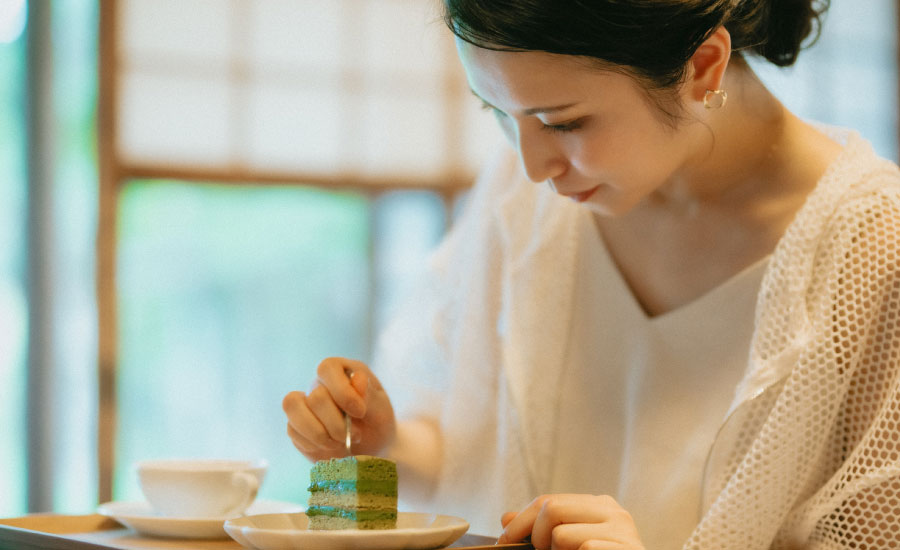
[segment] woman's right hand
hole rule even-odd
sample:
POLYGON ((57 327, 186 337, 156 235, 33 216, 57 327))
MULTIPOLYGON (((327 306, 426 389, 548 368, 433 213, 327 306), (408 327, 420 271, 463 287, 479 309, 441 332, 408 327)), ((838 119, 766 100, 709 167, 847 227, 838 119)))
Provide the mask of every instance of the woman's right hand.
POLYGON ((351 359, 333 357, 324 360, 318 366, 316 379, 308 393, 293 390, 284 397, 282 406, 288 420, 287 432, 295 447, 311 461, 346 456, 344 411, 352 418, 351 438, 353 454, 379 454, 394 438, 396 431, 396 422, 391 403, 379 380, 365 364, 351 359))

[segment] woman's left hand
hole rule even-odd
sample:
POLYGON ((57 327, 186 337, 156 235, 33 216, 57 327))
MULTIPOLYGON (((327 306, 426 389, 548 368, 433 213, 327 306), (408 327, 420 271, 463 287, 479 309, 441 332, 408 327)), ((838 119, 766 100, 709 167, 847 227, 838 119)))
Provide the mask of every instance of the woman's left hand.
POLYGON ((520 512, 504 514, 501 520, 504 530, 497 544, 521 541, 530 535, 532 543, 537 550, 644 550, 636 527, 630 514, 611 497, 605 495, 565 494, 539 496, 520 512))

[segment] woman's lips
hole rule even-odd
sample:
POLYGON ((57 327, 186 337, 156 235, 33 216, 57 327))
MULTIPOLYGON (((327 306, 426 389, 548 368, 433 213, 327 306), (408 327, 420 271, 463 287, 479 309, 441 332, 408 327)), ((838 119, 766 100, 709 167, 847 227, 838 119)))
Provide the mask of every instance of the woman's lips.
POLYGON ((600 186, 595 187, 590 189, 582 192, 576 193, 562 193, 563 195, 568 197, 580 203, 586 201, 598 190, 600 186))

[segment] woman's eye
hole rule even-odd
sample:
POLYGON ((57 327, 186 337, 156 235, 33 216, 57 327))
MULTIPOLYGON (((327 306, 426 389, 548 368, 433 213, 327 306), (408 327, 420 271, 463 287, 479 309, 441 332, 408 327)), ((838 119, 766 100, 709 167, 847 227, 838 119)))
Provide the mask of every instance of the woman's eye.
POLYGON ((584 123, 582 119, 578 119, 573 121, 564 123, 554 124, 543 124, 542 129, 550 132, 559 133, 563 133, 575 131, 582 127, 584 123))

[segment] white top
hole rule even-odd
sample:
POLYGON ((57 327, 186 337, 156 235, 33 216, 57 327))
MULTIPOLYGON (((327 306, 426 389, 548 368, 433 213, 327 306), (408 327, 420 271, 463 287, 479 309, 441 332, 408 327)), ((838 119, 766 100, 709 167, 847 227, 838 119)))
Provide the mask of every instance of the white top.
POLYGON ((382 338, 377 368, 401 417, 425 415, 440 421, 445 452, 435 491, 424 500, 400 483, 401 508, 446 513, 468 519, 473 533, 499 534, 501 513, 519 509, 540 494, 569 492, 613 495, 632 514, 649 549, 680 548, 699 519, 701 475, 710 445, 727 412, 748 359, 755 301, 766 263, 763 259, 693 302, 651 319, 646 316, 608 255, 591 213, 545 187, 524 181, 514 157, 501 159, 476 187, 465 214, 435 256, 425 285, 382 338))
POLYGON ((691 513, 697 526, 684 544, 685 550, 810 548, 815 550, 859 547, 859 533, 872 548, 900 548, 900 514, 895 506, 876 506, 900 501, 900 419, 900 172, 894 164, 878 158, 858 134, 835 135, 845 149, 823 176, 769 259, 760 284, 753 268, 693 303, 652 320, 642 319, 619 277, 593 277, 592 264, 603 264, 594 219, 580 206, 524 179, 512 154, 501 157, 483 173, 464 212, 435 255, 420 288, 380 340, 374 366, 392 398, 399 417, 427 417, 440 427, 442 458, 431 491, 417 491, 400 479, 400 497, 407 509, 447 513, 468 519, 473 533, 498 534, 500 515, 550 491, 607 492, 619 497, 637 521, 648 548, 665 537, 666 548, 681 542, 691 513), (729 418, 715 435, 699 523, 696 513, 704 450, 726 412, 729 418), (760 288, 743 376, 733 389, 747 345, 752 291, 760 288), (603 311, 587 305, 613 298, 621 300, 594 321, 583 318, 603 311), (610 352, 597 340, 627 333, 610 352), (615 360, 619 367, 602 373, 592 367, 615 360), (669 428, 698 422, 693 429, 669 428))
POLYGON ((756 298, 768 258, 762 259, 694 301, 662 315, 650 318, 644 313, 606 251, 599 233, 593 246, 582 247, 576 271, 574 316, 561 388, 562 395, 557 448, 566 450, 555 455, 551 492, 610 494, 632 514, 647 549, 664 550, 681 548, 700 519, 702 469, 717 430, 725 416, 748 359, 756 298), (697 389, 702 388, 704 400, 696 399, 697 389), (585 423, 596 429, 584 430, 585 423), (587 394, 584 387, 594 388, 587 394))

